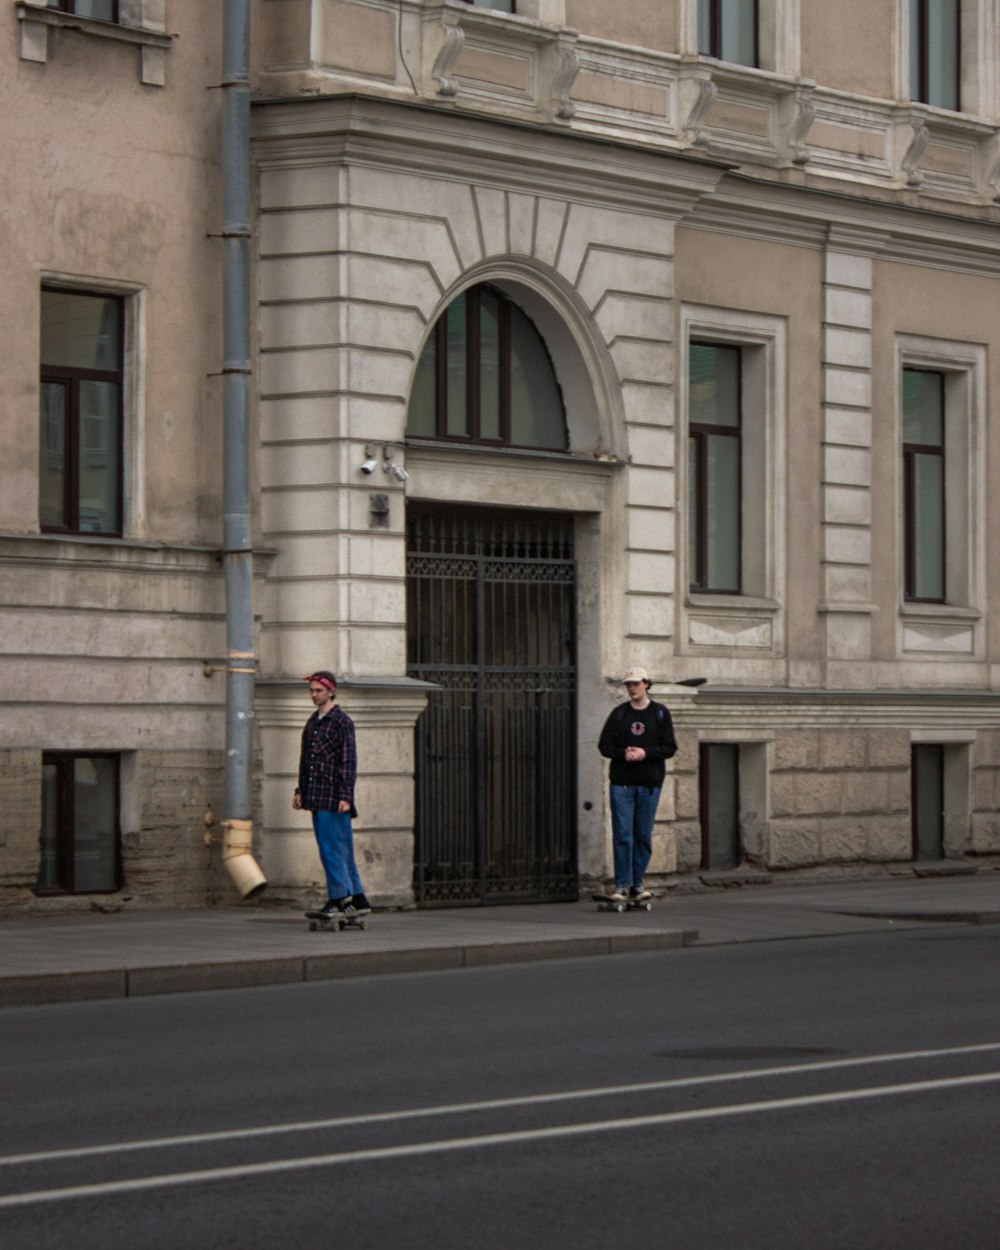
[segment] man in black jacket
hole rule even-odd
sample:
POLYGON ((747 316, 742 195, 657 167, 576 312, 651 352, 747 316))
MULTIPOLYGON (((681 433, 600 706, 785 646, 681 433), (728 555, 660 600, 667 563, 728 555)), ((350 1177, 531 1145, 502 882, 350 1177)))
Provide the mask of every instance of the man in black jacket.
POLYGON ((644 886, 644 878, 652 853, 652 837, 656 811, 665 774, 665 761, 676 753, 677 747, 670 713, 666 706, 649 698, 650 680, 645 669, 632 667, 622 680, 630 699, 614 709, 604 725, 598 744, 601 755, 610 760, 610 802, 612 819, 615 885, 612 897, 615 901, 642 900, 651 896, 644 886))

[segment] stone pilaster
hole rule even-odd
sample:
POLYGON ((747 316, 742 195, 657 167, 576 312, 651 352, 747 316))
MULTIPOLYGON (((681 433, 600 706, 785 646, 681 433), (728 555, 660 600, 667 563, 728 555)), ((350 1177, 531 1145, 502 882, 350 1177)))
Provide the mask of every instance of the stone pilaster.
POLYGON ((825 658, 829 661, 862 661, 871 658, 872 576, 871 568, 872 404, 873 253, 878 242, 867 235, 853 235, 836 228, 829 235, 824 264, 824 289, 822 429, 823 547, 821 612, 825 613, 825 658))

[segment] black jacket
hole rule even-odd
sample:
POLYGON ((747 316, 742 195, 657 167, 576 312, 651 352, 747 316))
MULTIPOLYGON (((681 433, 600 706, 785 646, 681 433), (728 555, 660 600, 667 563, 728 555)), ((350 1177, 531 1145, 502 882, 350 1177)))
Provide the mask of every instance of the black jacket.
POLYGON ((651 700, 648 707, 639 713, 627 702, 620 705, 611 712, 601 732, 598 748, 602 756, 611 760, 609 784, 661 788, 665 774, 665 761, 675 755, 677 748, 670 712, 662 703, 651 700), (647 756, 643 761, 634 762, 625 760, 625 751, 628 746, 642 746, 647 756))

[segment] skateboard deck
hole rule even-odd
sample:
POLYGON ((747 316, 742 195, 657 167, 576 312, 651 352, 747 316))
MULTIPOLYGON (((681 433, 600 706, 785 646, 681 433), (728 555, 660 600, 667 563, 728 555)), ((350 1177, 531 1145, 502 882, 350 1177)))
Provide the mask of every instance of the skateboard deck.
POLYGON ((320 930, 331 930, 337 932, 346 928, 355 928, 363 930, 367 929, 367 913, 360 915, 356 914, 352 915, 338 912, 329 915, 319 911, 310 911, 305 913, 309 923, 309 931, 314 932, 320 930))
POLYGON ((652 910, 653 898, 616 900, 609 894, 600 893, 594 893, 591 898, 598 903, 598 910, 605 911, 615 911, 622 913, 632 910, 643 910, 648 912, 652 910))

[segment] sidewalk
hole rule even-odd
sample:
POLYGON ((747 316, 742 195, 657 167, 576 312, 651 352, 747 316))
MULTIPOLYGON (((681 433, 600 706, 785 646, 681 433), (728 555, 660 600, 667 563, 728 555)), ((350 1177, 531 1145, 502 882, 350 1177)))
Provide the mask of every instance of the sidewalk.
POLYGON ((965 875, 806 885, 751 885, 666 896, 655 903, 653 912, 603 913, 590 901, 562 904, 376 913, 365 930, 311 933, 301 912, 264 903, 203 910, 41 916, 0 922, 0 1007, 263 985, 674 948, 899 930, 939 923, 1000 924, 1000 871, 965 875))

